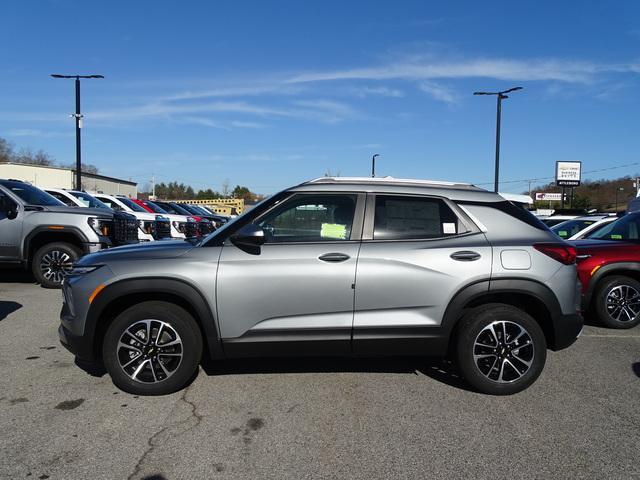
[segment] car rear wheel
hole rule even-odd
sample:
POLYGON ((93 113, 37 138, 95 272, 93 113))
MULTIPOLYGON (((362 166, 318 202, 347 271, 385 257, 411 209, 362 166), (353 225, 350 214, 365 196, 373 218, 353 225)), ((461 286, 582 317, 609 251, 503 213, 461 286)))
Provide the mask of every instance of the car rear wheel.
POLYGON ((54 242, 40 247, 36 252, 32 260, 32 272, 38 283, 47 288, 60 288, 64 278, 71 270, 75 262, 79 259, 81 254, 79 249, 73 245, 63 242, 54 242))
POLYGON ((115 385, 126 392, 142 395, 162 395, 174 392, 183 388, 195 377, 202 356, 203 344, 200 329, 191 315, 182 308, 170 303, 157 301, 142 302, 126 310, 115 318, 106 333, 103 342, 103 362, 115 385))
POLYGON ((546 340, 538 323, 527 313, 513 306, 501 304, 488 304, 476 308, 467 313, 460 323, 457 330, 456 355, 458 368, 469 383, 480 392, 497 395, 507 395, 519 392, 527 388, 538 378, 544 367, 546 360, 546 340))
POLYGON ((607 278, 597 288, 595 299, 595 312, 599 320, 606 326, 610 328, 621 329, 626 329, 634 327, 640 323, 640 283, 634 279, 629 277, 620 275, 607 278))

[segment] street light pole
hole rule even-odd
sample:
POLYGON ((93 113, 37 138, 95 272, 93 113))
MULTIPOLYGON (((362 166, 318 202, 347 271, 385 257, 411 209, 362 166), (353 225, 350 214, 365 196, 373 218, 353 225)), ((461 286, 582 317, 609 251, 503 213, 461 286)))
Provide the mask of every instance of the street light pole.
POLYGON ((80 98, 80 79, 101 79, 105 77, 101 75, 69 75, 51 74, 51 77, 56 78, 71 79, 75 79, 75 114, 71 115, 75 118, 76 146, 76 190, 82 190, 82 182, 81 178, 82 174, 81 149, 81 136, 82 120, 80 98))
POLYGON ((375 176, 375 161, 376 157, 379 157, 379 154, 374 154, 372 157, 372 166, 371 177, 374 178, 375 176))
POLYGON ((499 172, 500 150, 500 141, 501 119, 501 108, 503 99, 510 98, 505 94, 515 91, 523 89, 523 87, 515 87, 503 91, 495 92, 474 92, 474 95, 496 95, 497 99, 496 126, 496 137, 495 160, 494 187, 494 191, 498 193, 499 185, 499 172))

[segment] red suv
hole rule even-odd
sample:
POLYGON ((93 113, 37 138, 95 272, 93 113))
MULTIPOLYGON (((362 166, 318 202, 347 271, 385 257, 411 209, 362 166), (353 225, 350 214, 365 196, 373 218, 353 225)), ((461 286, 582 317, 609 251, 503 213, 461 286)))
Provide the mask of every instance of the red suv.
POLYGON ((577 247, 578 275, 582 285, 583 299, 583 309, 595 315, 606 326, 619 329, 632 328, 640 323, 640 212, 629 214, 599 230, 585 240, 571 242, 577 247))

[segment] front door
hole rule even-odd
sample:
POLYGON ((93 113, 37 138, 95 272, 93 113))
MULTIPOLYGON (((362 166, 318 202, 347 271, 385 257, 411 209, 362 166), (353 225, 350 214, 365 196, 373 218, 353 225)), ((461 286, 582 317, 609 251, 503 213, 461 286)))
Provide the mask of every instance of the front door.
POLYGON ((9 261, 21 260, 20 249, 22 238, 22 233, 23 217, 17 209, 17 203, 0 190, 0 260, 9 261), (9 218, 9 211, 13 211, 19 215, 15 218, 9 218))
POLYGON ((226 355, 305 354, 349 354, 353 317, 354 285, 365 197, 354 194, 299 193, 291 196, 253 221, 265 231, 266 240, 257 253, 246 251, 226 240, 220 258, 217 281, 217 311, 226 355))

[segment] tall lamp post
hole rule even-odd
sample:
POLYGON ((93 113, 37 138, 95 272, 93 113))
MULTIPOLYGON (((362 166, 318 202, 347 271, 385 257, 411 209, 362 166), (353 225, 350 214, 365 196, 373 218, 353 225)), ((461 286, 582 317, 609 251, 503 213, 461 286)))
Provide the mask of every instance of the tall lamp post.
POLYGON ((374 154, 372 157, 372 167, 371 176, 372 178, 375 177, 375 162, 376 158, 380 156, 379 154, 374 154))
POLYGON ((620 192, 624 191, 624 187, 616 187, 615 192, 615 210, 616 214, 618 211, 618 193, 620 190, 620 192))
POLYGON ((474 92, 474 95, 496 95, 497 97, 496 143, 495 158, 495 168, 494 187, 494 191, 498 193, 499 183, 499 166, 500 144, 501 113, 501 108, 502 100, 509 98, 506 94, 515 91, 523 89, 523 87, 514 87, 503 91, 495 92, 474 92))
POLYGON ((82 117, 80 110, 80 79, 102 79, 105 77, 101 75, 69 75, 51 74, 51 77, 61 79, 75 79, 75 114, 70 115, 75 117, 76 145, 76 190, 82 190, 81 173, 81 129, 82 125, 81 121, 82 117))

